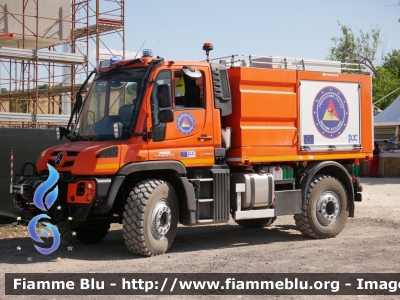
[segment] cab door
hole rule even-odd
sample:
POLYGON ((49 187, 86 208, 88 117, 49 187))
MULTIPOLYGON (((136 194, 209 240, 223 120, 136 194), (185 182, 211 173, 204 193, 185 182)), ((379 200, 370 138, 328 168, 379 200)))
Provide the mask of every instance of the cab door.
POLYGON ((148 141, 149 160, 176 160, 181 161, 186 167, 206 166, 210 166, 214 165, 214 150, 212 112, 210 108, 211 99, 207 99, 205 90, 206 88, 205 75, 207 71, 207 67, 190 68, 192 73, 196 73, 196 76, 190 77, 187 67, 181 66, 175 66, 169 69, 159 70, 154 81, 158 84, 153 84, 153 89, 150 98, 150 118, 148 118, 148 128, 152 128, 153 134, 153 138, 148 141), (174 118, 173 122, 164 124, 159 122, 158 117, 158 112, 163 108, 159 108, 157 98, 157 85, 166 84, 170 85, 174 118))

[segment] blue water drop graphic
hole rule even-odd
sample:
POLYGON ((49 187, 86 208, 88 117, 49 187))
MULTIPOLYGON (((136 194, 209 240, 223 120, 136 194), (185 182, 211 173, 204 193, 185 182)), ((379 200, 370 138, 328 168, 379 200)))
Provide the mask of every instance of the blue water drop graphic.
MULTIPOLYGON (((49 228, 53 237, 53 245, 49 248, 44 248, 34 245, 37 250, 42 254, 46 254, 45 255, 49 254, 53 252, 59 247, 60 243, 60 236, 58 231, 56 227, 53 225, 49 223, 41 223, 43 224, 49 228)), ((32 239, 37 242, 41 243, 45 243, 44 242, 38 235, 36 231, 37 223, 38 225, 39 220, 44 218, 49 219, 51 218, 48 215, 44 214, 40 214, 32 219, 29 223, 28 226, 28 232, 32 239)), ((43 235, 47 238, 49 235, 47 231, 43 229, 41 231, 43 235)))
MULTIPOLYGON (((53 167, 48 164, 47 164, 49 171, 49 175, 48 179, 41 184, 39 186, 35 192, 33 201, 34 201, 35 206, 39 209, 43 211, 47 211, 47 210, 43 203, 43 198, 46 193, 47 192, 56 184, 59 178, 59 174, 58 173, 53 167)), ((57 198, 58 194, 58 187, 56 187, 53 191, 48 194, 45 201, 48 209, 52 206, 57 198)))

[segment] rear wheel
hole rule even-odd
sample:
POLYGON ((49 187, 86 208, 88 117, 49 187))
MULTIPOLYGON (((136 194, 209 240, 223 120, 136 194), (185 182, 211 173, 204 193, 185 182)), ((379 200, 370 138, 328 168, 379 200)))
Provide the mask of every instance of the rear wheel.
POLYGON ((57 226, 59 230, 62 239, 70 243, 77 244, 81 243, 85 244, 96 243, 101 241, 107 234, 110 227, 110 223, 81 223, 75 226, 66 222, 58 223, 57 226))
POLYGON ((294 219, 297 227, 302 233, 303 235, 314 238, 329 238, 334 237, 342 231, 347 221, 348 216, 347 205, 348 199, 346 191, 341 182, 336 178, 325 175, 318 175, 313 178, 311 183, 308 188, 306 206, 302 209, 302 213, 294 215, 294 219))
POLYGON ((178 219, 178 205, 176 193, 172 185, 167 182, 160 180, 145 180, 140 182, 134 187, 130 193, 124 208, 123 219, 123 235, 127 248, 133 253, 146 256, 151 256, 165 253, 170 247, 176 234, 178 219))
POLYGON ((276 219, 276 217, 271 217, 273 218, 263 218, 257 219, 239 220, 235 220, 236 223, 242 227, 247 228, 260 228, 267 227, 273 224, 276 219))

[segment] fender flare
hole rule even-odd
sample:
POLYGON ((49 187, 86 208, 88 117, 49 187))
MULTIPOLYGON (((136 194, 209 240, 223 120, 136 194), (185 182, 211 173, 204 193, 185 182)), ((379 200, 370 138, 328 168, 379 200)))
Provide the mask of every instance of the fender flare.
MULTIPOLYGON (((114 203, 114 201, 119 190, 126 177, 130 174, 136 172, 144 171, 165 170, 171 170, 179 174, 186 175, 187 172, 185 166, 181 162, 175 161, 149 161, 145 162, 139 162, 131 163, 127 164, 120 168, 118 172, 113 177, 106 196, 102 204, 97 207, 95 207, 93 212, 96 214, 104 214, 110 211, 114 203)), ((179 177, 185 190, 187 205, 189 210, 195 210, 195 196, 193 187, 184 176, 183 177, 179 177)))
POLYGON ((146 162, 139 162, 131 163, 127 164, 120 168, 120 170, 115 174, 118 175, 122 175, 126 176, 132 173, 140 171, 163 170, 171 170, 175 171, 179 174, 187 174, 186 169, 184 165, 180 162, 176 161, 148 161, 146 162))
POLYGON ((326 172, 321 172, 327 175, 331 175, 340 180, 347 190, 349 203, 348 204, 350 209, 349 214, 350 217, 354 217, 354 201, 355 197, 353 185, 352 180, 347 170, 339 163, 335 161, 326 161, 322 162, 313 162, 308 164, 303 168, 298 171, 296 185, 302 189, 302 204, 303 208, 306 205, 307 191, 313 177, 320 171, 325 168, 327 169, 326 172))

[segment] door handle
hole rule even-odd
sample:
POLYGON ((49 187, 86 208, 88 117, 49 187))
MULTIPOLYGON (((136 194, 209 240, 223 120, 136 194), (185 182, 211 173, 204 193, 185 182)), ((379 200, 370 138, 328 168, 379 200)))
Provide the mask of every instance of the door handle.
POLYGON ((199 136, 198 139, 200 142, 212 140, 213 137, 211 136, 201 135, 203 136, 199 136))

